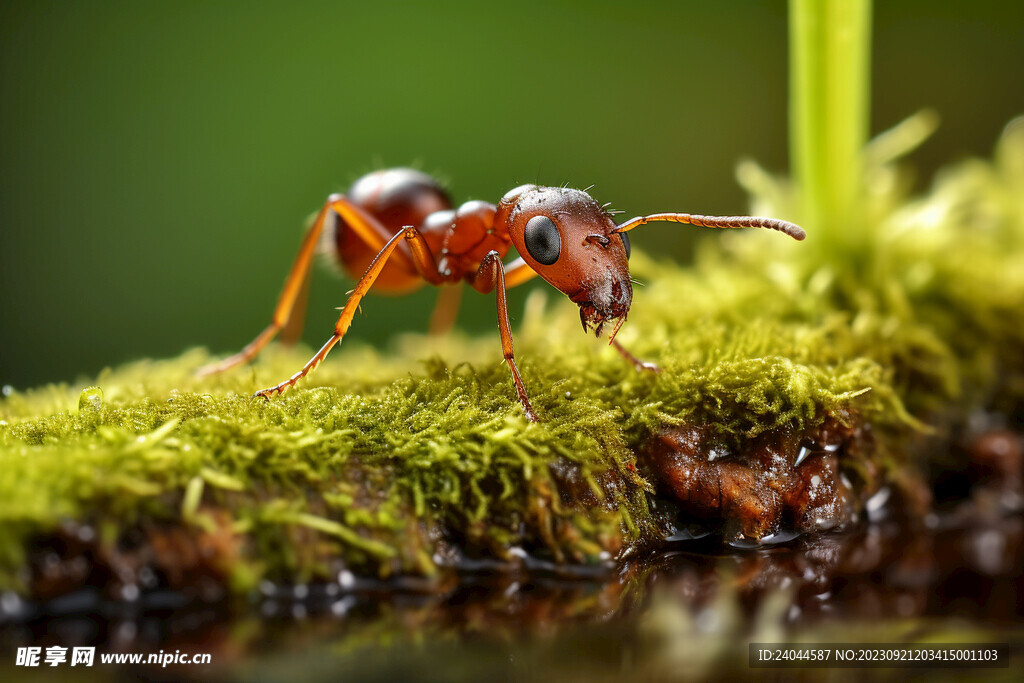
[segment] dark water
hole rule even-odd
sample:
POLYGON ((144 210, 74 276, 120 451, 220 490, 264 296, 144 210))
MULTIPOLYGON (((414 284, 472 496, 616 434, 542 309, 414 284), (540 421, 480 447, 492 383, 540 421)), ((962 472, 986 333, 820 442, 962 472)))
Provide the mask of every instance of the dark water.
MULTIPOLYGON (((636 680, 691 679, 720 674, 747 677, 746 644, 750 641, 886 642, 967 641, 1009 642, 1016 667, 1024 658, 1024 516, 975 501, 919 520, 877 518, 852 531, 802 537, 770 547, 738 550, 709 539, 676 542, 663 552, 585 570, 562 570, 541 564, 528 571, 481 564, 441 583, 412 580, 374 582, 343 573, 334 584, 306 586, 262 586, 258 594, 236 601, 166 592, 144 593, 132 601, 112 603, 87 590, 38 606, 4 594, 0 631, 0 672, 30 676, 82 674, 82 669, 31 670, 13 667, 17 646, 97 646, 97 652, 211 653, 212 665, 97 665, 85 671, 90 677, 241 679, 479 680, 483 679, 636 680)), ((799 677, 848 677, 857 670, 789 671, 799 677)), ((1017 668, 973 672, 981 677, 1013 678, 1017 668)), ((906 678, 907 670, 879 670, 906 678)))

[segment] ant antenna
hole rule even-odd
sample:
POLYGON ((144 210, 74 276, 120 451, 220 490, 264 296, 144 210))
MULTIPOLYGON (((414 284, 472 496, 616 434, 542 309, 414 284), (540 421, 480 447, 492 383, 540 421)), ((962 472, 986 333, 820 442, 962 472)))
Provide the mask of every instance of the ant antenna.
POLYGON ((679 223, 712 228, 749 228, 754 227, 765 228, 780 231, 799 241, 805 239, 806 233, 800 226, 783 220, 773 218, 749 216, 711 216, 683 213, 661 213, 631 219, 617 226, 614 232, 626 232, 650 222, 663 221, 679 223))

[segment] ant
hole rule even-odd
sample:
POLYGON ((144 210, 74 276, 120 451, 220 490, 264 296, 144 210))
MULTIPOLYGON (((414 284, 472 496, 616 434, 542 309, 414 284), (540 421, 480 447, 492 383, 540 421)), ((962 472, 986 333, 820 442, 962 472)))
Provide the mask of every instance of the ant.
MULTIPOLYGON (((640 361, 614 340, 631 307, 632 291, 628 260, 631 251, 627 232, 651 221, 667 221, 711 228, 770 228, 802 241, 806 232, 795 224, 772 218, 742 216, 722 217, 667 212, 634 218, 616 225, 611 212, 582 190, 524 184, 506 193, 497 205, 482 201, 469 201, 455 208, 437 180, 417 170, 401 168, 373 172, 358 179, 346 195, 331 194, 307 231, 278 300, 271 324, 239 353, 198 370, 201 375, 217 373, 253 359, 280 331, 286 341, 296 341, 303 325, 312 259, 321 241, 341 269, 354 277, 362 272, 337 321, 333 335, 299 371, 285 381, 254 394, 264 398, 284 392, 317 367, 348 330, 361 301, 372 286, 389 293, 407 293, 427 283, 437 286, 467 283, 484 295, 496 290, 498 325, 503 353, 527 419, 537 421, 515 361, 506 300, 506 288, 520 285, 538 274, 579 306, 584 333, 592 328, 599 337, 606 322, 616 320, 609 343, 639 370, 658 370, 654 365, 640 361), (505 266, 503 261, 513 244, 521 257, 505 266)), ((433 331, 452 323, 459 300, 443 290, 431 323, 433 331)))

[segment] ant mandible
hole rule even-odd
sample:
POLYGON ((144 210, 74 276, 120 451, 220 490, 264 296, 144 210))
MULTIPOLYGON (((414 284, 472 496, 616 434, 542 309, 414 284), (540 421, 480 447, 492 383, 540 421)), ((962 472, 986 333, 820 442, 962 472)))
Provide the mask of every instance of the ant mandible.
MULTIPOLYGON (((616 225, 611 214, 583 190, 523 184, 504 195, 497 206, 483 201, 469 201, 455 209, 437 180, 417 170, 401 168, 372 172, 357 180, 346 195, 330 195, 305 235, 277 303, 271 324, 239 353, 199 370, 200 375, 216 373, 253 359, 267 343, 281 331, 286 341, 295 341, 302 328, 313 256, 321 240, 343 270, 354 277, 362 272, 339 317, 332 336, 300 370, 288 379, 254 394, 264 398, 284 392, 317 367, 348 330, 362 298, 372 286, 390 293, 406 293, 424 285, 456 285, 464 281, 484 295, 496 289, 498 325, 502 346, 520 402, 529 421, 537 420, 516 364, 506 302, 506 288, 520 285, 538 274, 579 306, 584 332, 592 328, 598 337, 607 321, 617 320, 609 342, 639 370, 656 370, 652 364, 641 362, 614 340, 631 307, 632 289, 628 263, 630 248, 627 232, 651 221, 668 221, 712 228, 770 228, 802 241, 806 233, 795 224, 772 218, 740 216, 725 217, 666 212, 638 217, 616 225), (506 266, 502 260, 514 244, 520 257, 506 266)), ((435 329, 452 320, 459 300, 443 293, 431 324, 435 329)))

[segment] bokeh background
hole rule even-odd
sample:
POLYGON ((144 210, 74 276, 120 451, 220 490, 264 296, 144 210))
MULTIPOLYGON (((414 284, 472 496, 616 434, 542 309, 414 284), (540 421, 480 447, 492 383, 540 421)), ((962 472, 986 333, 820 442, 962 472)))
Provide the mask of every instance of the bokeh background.
MULTIPOLYGON (((736 161, 748 155, 773 170, 786 169, 786 2, 434 2, 55 2, 6 0, 0 8, 0 383, 22 388, 49 381, 69 381, 132 358, 169 356, 196 345, 233 353, 265 326, 308 217, 328 195, 375 167, 414 164, 445 179, 456 201, 497 198, 522 182, 595 186, 592 195, 630 213, 678 210, 708 213, 743 213, 748 205, 732 174, 736 161)), ((1003 124, 1024 109, 1024 4, 991 0, 958 3, 906 0, 875 3, 872 130, 876 133, 926 105, 943 119, 939 133, 913 157, 924 182, 938 165, 970 155, 987 155, 1003 124)), ((424 329, 436 291, 428 288, 409 297, 368 299, 350 334, 353 338, 384 344, 397 331, 424 329)), ((314 278, 305 340, 318 345, 328 335, 350 284, 320 268, 314 278)), ((636 246, 690 260, 695 232, 666 226, 635 232, 636 246)), ((471 331, 494 328, 493 298, 467 294, 460 324, 471 331)), ((519 311, 524 291, 512 291, 512 315, 519 311)))

